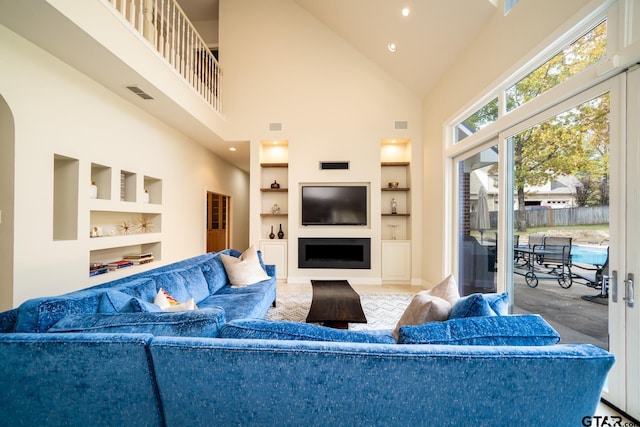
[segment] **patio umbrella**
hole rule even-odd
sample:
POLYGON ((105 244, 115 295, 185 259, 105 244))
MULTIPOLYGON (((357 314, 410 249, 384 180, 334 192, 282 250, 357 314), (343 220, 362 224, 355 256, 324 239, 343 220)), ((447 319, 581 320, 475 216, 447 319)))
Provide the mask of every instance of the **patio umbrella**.
POLYGON ((481 243, 483 239, 483 231, 491 228, 490 225, 490 220, 488 206, 487 196, 487 192, 484 186, 481 186, 478 192, 478 201, 476 221, 476 229, 480 230, 481 236, 481 243))

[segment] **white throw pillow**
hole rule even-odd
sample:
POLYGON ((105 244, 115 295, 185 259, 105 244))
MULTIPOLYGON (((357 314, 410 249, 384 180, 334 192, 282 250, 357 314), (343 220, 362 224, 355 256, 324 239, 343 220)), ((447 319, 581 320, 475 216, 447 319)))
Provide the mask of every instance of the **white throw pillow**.
POLYGON ((453 306, 460 298, 460 296, 456 280, 452 274, 448 276, 430 290, 426 291, 429 294, 433 296, 439 297, 449 302, 453 306))
POLYGON ((260 264, 256 246, 251 246, 238 258, 224 254, 220 254, 221 259, 232 286, 237 287, 242 287, 257 283, 261 281, 270 279, 260 264))
POLYGON ((460 299, 457 283, 453 275, 449 275, 430 290, 419 292, 412 300, 399 320, 393 333, 396 341, 398 338, 399 327, 406 325, 416 325, 434 321, 444 321, 448 319, 454 304, 460 299))
POLYGON ((159 306, 162 311, 169 312, 177 312, 182 311, 197 310, 197 307, 193 298, 183 303, 180 303, 163 289, 161 287, 154 300, 154 304, 159 306))
POLYGON ((444 321, 448 319, 452 309, 452 305, 447 301, 439 297, 427 294, 430 291, 423 291, 416 295, 409 304, 397 324, 393 332, 393 335, 397 342, 400 327, 407 325, 418 325, 433 321, 444 321))

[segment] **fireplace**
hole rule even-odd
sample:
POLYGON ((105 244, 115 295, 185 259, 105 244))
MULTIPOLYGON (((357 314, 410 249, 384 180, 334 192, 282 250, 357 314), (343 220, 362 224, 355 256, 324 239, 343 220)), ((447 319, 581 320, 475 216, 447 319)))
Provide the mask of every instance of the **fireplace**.
POLYGON ((298 268, 344 269, 371 269, 371 240, 368 238, 298 238, 298 268))

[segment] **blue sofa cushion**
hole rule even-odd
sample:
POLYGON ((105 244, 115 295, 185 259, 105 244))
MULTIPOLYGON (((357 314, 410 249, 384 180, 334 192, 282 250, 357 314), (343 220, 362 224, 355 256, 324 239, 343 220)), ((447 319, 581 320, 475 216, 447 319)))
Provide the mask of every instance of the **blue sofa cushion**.
MULTIPOLYGON (((185 283, 186 283, 184 277, 180 274, 180 270, 162 273, 157 275, 153 275, 158 290, 163 289, 180 303, 185 302, 192 297, 185 283)), ((156 295, 150 300, 153 301, 156 295)))
POLYGON ((209 286, 204 275, 200 265, 195 265, 195 266, 178 271, 178 274, 184 279, 184 283, 188 292, 193 299, 198 302, 208 297, 210 294, 209 286))
POLYGON ((485 294, 475 293, 459 299, 454 305, 450 314, 449 319, 453 319, 469 317, 494 316, 503 316, 508 314, 507 293, 497 294, 485 294))
POLYGON ((171 313, 155 313, 85 314, 65 317, 50 328, 48 332, 76 332, 99 333, 148 333, 158 336, 181 336, 204 337, 217 337, 220 329, 225 323, 224 311, 219 308, 211 308, 202 310, 171 313))
POLYGON ((209 295, 213 295, 221 289, 229 284, 228 276, 220 258, 220 253, 227 253, 230 251, 224 251, 212 255, 211 258, 201 264, 203 274, 207 282, 209 289, 209 295))
POLYGON ((536 346, 557 344, 561 336, 539 315, 532 314, 516 315, 459 318, 442 322, 434 322, 421 325, 400 327, 398 344, 438 344, 461 345, 520 346, 536 346))
POLYGON ((312 324, 283 321, 272 321, 256 319, 239 319, 231 321, 224 326, 220 333, 220 338, 256 339, 311 341, 353 342, 366 343, 375 343, 394 344, 395 340, 388 331, 384 334, 369 333, 364 331, 353 331, 336 329, 312 324))
POLYGON ((157 291, 155 281, 150 278, 138 278, 121 284, 118 286, 113 288, 131 296, 138 298, 144 301, 153 301, 157 291))

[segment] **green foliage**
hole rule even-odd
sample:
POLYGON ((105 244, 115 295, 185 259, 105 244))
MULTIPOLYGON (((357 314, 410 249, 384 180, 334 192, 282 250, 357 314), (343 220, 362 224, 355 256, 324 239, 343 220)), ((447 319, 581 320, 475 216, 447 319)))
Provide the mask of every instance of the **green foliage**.
MULTIPOLYGON (((608 204, 609 136, 609 94, 603 94, 583 104, 536 125, 513 137, 514 160, 515 166, 514 183, 518 196, 519 206, 524 206, 525 187, 541 186, 561 176, 576 176, 581 183, 576 190, 576 199, 580 205, 608 204)), ((507 109, 512 110, 534 98, 603 58, 606 51, 606 21, 598 26, 508 90, 507 95, 507 109)), ((518 229, 523 232, 526 228, 523 218, 517 218, 518 229)), ((524 217, 523 209, 520 216, 524 217)))

